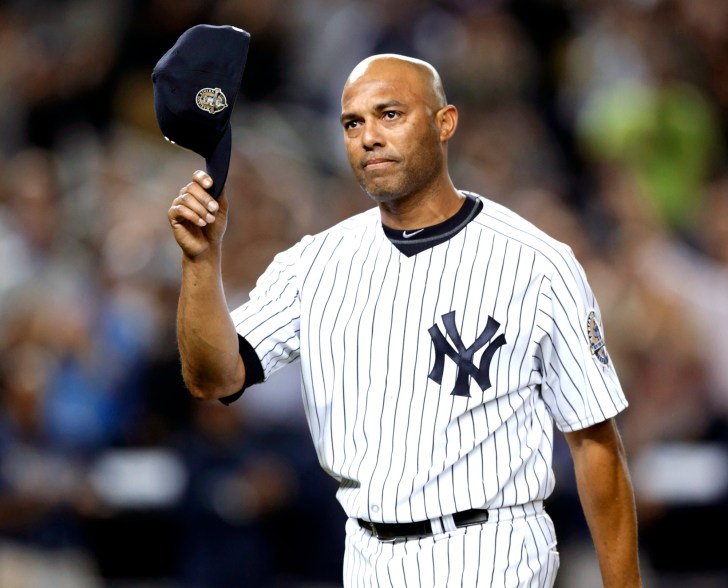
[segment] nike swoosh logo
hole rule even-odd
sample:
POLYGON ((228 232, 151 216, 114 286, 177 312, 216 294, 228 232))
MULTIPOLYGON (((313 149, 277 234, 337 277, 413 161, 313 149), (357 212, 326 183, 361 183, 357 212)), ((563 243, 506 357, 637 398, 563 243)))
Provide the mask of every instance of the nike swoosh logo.
POLYGON ((402 237, 406 239, 410 238, 414 236, 423 231, 424 231, 424 227, 423 229, 416 230, 408 233, 406 230, 402 232, 402 237))

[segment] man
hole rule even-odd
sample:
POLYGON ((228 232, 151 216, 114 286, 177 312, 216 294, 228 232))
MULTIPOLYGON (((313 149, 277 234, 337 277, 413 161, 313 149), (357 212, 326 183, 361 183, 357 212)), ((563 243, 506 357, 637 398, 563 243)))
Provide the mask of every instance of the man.
POLYGON ((438 73, 426 62, 395 55, 378 55, 362 61, 352 72, 343 89, 341 121, 350 164, 362 188, 378 205, 280 253, 261 277, 248 302, 229 313, 221 279, 221 245, 227 218, 227 200, 210 198, 211 177, 199 170, 175 199, 167 215, 182 252, 182 281, 177 328, 185 382, 195 397, 229 402, 283 365, 300 358, 306 415, 322 467, 341 483, 337 496, 347 515, 344 578, 346 587, 553 586, 559 562, 553 525, 542 504, 555 487, 551 464, 554 422, 565 433, 573 456, 580 496, 606 588, 640 587, 634 502, 623 449, 613 417, 628 406, 604 344, 596 299, 571 251, 507 209, 477 195, 455 189, 448 172, 447 145, 457 127, 458 111, 447 103, 438 73))

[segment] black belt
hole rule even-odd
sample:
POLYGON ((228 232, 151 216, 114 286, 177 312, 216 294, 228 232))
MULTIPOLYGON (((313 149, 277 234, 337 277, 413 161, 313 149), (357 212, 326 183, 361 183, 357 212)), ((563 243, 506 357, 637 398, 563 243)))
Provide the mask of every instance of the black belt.
MULTIPOLYGON (((370 532, 376 537, 381 540, 394 540, 400 538, 417 536, 421 537, 428 536, 433 534, 432 527, 430 520, 405 523, 375 523, 361 519, 357 519, 360 526, 370 532)), ((488 511, 481 509, 472 509, 454 513, 452 515, 456 527, 463 527, 476 524, 481 524, 488 521, 488 511)))

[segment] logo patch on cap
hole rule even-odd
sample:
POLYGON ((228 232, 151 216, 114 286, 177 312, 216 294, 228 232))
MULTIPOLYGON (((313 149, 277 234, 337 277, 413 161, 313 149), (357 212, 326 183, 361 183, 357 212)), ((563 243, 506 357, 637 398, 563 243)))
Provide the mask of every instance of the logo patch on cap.
POLYGON ((228 106, 227 98, 220 88, 203 88, 196 94, 196 104, 200 109, 213 114, 220 112, 228 106))
POLYGON ((603 364, 606 365, 609 363, 609 358, 607 352, 602 328, 597 319, 595 310, 591 310, 588 314, 587 319, 587 331, 591 352, 594 357, 603 364))

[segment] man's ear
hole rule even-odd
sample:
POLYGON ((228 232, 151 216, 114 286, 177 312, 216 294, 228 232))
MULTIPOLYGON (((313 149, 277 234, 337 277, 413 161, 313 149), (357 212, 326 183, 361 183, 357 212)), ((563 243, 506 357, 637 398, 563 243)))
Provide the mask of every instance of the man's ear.
POLYGON ((449 140, 454 134, 457 127, 458 119, 458 112, 455 106, 450 104, 437 111, 436 115, 436 119, 440 132, 440 140, 444 142, 449 140))

